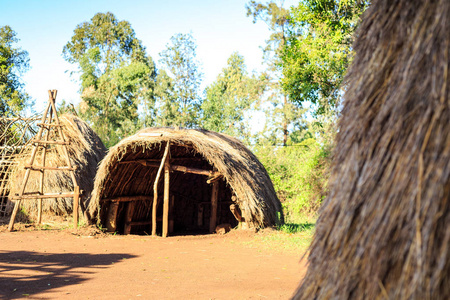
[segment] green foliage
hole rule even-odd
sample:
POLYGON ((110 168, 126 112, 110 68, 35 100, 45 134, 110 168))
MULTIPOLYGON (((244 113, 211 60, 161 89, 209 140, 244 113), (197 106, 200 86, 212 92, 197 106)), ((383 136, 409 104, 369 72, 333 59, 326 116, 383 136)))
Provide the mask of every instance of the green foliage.
POLYGON ((227 65, 218 76, 215 82, 206 88, 206 97, 201 106, 203 113, 202 128, 224 133, 245 139, 248 138, 250 129, 244 119, 245 113, 259 100, 261 95, 264 90, 264 82, 255 76, 248 75, 244 61, 244 57, 235 52, 231 55, 227 61, 227 65))
POLYGON ((29 96, 23 89, 24 84, 21 82, 20 77, 29 67, 29 60, 27 51, 26 51, 13 45, 19 41, 16 33, 8 26, 0 27, 0 115, 5 116, 16 114, 24 109, 24 108, 29 102, 29 96))
POLYGON ((160 111, 157 123, 164 126, 179 126, 189 128, 199 125, 200 120, 199 115, 200 115, 201 99, 199 95, 199 89, 202 78, 202 74, 196 56, 196 46, 194 38, 189 34, 175 34, 171 39, 165 50, 160 53, 160 62, 164 71, 161 71, 157 79, 158 86, 156 95, 157 101, 160 111))
POLYGON ((315 227, 315 223, 305 222, 307 223, 286 223, 281 225, 277 227, 277 229, 286 233, 292 233, 290 234, 306 231, 314 228, 315 227))
POLYGON ((317 109, 314 113, 319 114, 324 113, 324 107, 327 103, 335 108, 341 93, 339 88, 351 60, 351 47, 353 40, 353 34, 359 21, 359 17, 368 6, 368 1, 352 0, 343 1, 337 0, 302 0, 298 6, 292 8, 289 18, 291 25, 287 41, 282 52, 282 84, 291 101, 301 106, 308 102, 316 104, 317 109))
POLYGON ((261 145, 257 147, 255 152, 265 167, 273 183, 278 196, 283 206, 285 213, 285 219, 289 222, 297 222, 306 215, 314 215, 317 211, 326 195, 327 186, 330 150, 326 145, 322 145, 314 138, 308 138, 298 143, 288 145, 287 147, 271 147, 267 145, 261 145))
POLYGON ((63 51, 64 57, 68 62, 78 65, 81 84, 82 101, 79 107, 80 115, 89 122, 108 148, 124 137, 133 133, 141 126, 138 116, 138 105, 142 103, 148 107, 154 107, 153 91, 155 83, 156 73, 153 61, 146 53, 145 48, 137 38, 130 24, 126 21, 118 21, 114 15, 109 13, 98 13, 88 22, 83 22, 77 26, 71 39, 64 47, 63 51))

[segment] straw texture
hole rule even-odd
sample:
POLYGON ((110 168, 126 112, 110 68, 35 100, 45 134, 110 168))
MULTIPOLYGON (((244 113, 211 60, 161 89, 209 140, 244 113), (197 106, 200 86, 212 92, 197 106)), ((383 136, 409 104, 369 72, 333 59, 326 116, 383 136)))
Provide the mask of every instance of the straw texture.
POLYGON ((293 299, 450 299, 450 100, 449 95, 450 1, 374 0, 364 17, 355 45, 356 56, 347 78, 348 87, 338 131, 329 195, 322 208, 310 253, 308 271, 293 299))

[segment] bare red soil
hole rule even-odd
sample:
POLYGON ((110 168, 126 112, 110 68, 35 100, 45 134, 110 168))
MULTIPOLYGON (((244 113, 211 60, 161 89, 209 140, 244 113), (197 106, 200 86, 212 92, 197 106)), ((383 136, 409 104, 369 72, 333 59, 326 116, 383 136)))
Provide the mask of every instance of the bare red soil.
POLYGON ((0 299, 17 299, 21 298, 36 299, 289 299, 305 272, 305 266, 299 262, 302 253, 251 247, 245 243, 253 240, 256 233, 243 231, 233 231, 225 235, 180 236, 165 238, 132 235, 126 236, 116 236, 83 232, 72 232, 68 230, 41 230, 6 232, 4 227, 0 233, 0 299))

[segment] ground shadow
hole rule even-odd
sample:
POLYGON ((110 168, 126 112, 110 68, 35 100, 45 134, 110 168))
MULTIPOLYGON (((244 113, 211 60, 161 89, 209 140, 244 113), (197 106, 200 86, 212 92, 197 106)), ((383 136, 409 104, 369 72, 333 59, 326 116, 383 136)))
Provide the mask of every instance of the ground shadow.
POLYGON ((60 287, 77 284, 87 280, 86 274, 96 273, 96 269, 108 268, 112 264, 122 260, 136 257, 137 256, 126 254, 85 254, 69 253, 59 254, 43 253, 24 251, 0 251, 0 299, 15 299, 29 296, 60 287))

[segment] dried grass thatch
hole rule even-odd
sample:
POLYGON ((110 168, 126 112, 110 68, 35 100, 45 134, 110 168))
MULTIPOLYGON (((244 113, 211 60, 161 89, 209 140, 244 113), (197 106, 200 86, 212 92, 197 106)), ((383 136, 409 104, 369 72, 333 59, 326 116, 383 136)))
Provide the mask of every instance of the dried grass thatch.
POLYGON ((450 1, 375 0, 365 14, 355 46, 356 55, 347 79, 349 85, 339 126, 329 195, 322 208, 310 253, 308 271, 294 298, 299 299, 450 299, 450 87, 449 83, 450 55, 450 1))
MULTIPOLYGON (((70 114, 64 114, 59 117, 65 139, 71 143, 67 147, 72 166, 76 166, 75 176, 78 184, 83 193, 82 198, 86 208, 89 201, 97 168, 99 163, 106 153, 106 149, 102 142, 95 132, 83 121, 79 118, 70 114)), ((73 191, 74 188, 69 171, 54 171, 46 170, 44 180, 44 193, 53 193, 69 191, 73 191)), ((16 158, 17 166, 12 176, 13 180, 10 181, 10 195, 18 194, 22 183, 25 171, 24 166, 29 164, 32 147, 28 146, 22 154, 16 158)), ((60 215, 72 212, 73 198, 60 198, 56 199, 43 199, 43 211, 60 215)), ((46 157, 46 166, 67 166, 63 150, 61 145, 56 145, 49 148, 46 157)), ((40 172, 32 171, 29 178, 26 186, 25 193, 34 192, 39 192, 40 172)), ((28 212, 33 213, 37 212, 37 200, 22 200, 22 207, 28 212)), ((42 148, 40 147, 37 153, 34 165, 42 166, 42 148)), ((55 138, 51 136, 56 134, 56 129, 51 131, 50 140, 55 138)))
MULTIPOLYGON (((147 128, 130 137, 123 140, 111 149, 100 165, 95 181, 95 185, 90 209, 93 214, 97 210, 101 211, 100 219, 103 224, 106 211, 105 204, 101 200, 122 196, 153 196, 153 187, 158 168, 145 166, 138 163, 123 164, 124 161, 132 161, 150 159, 161 160, 166 143, 170 141, 171 161, 184 166, 209 170, 216 170, 223 175, 221 195, 223 201, 231 200, 233 193, 236 197, 235 201, 238 205, 247 223, 259 227, 274 225, 282 218, 280 202, 277 197, 270 179, 265 169, 255 156, 239 141, 229 136, 205 130, 196 130, 164 128, 147 128)), ((180 172, 172 172, 170 182, 171 195, 176 195, 175 205, 178 209, 177 218, 181 219, 188 215, 193 219, 196 212, 193 206, 210 201, 211 187, 206 182, 206 176, 187 174, 180 172)), ((151 213, 151 203, 143 203, 135 214, 134 219, 146 220, 151 213)), ((159 191, 163 191, 161 179, 159 191)))

